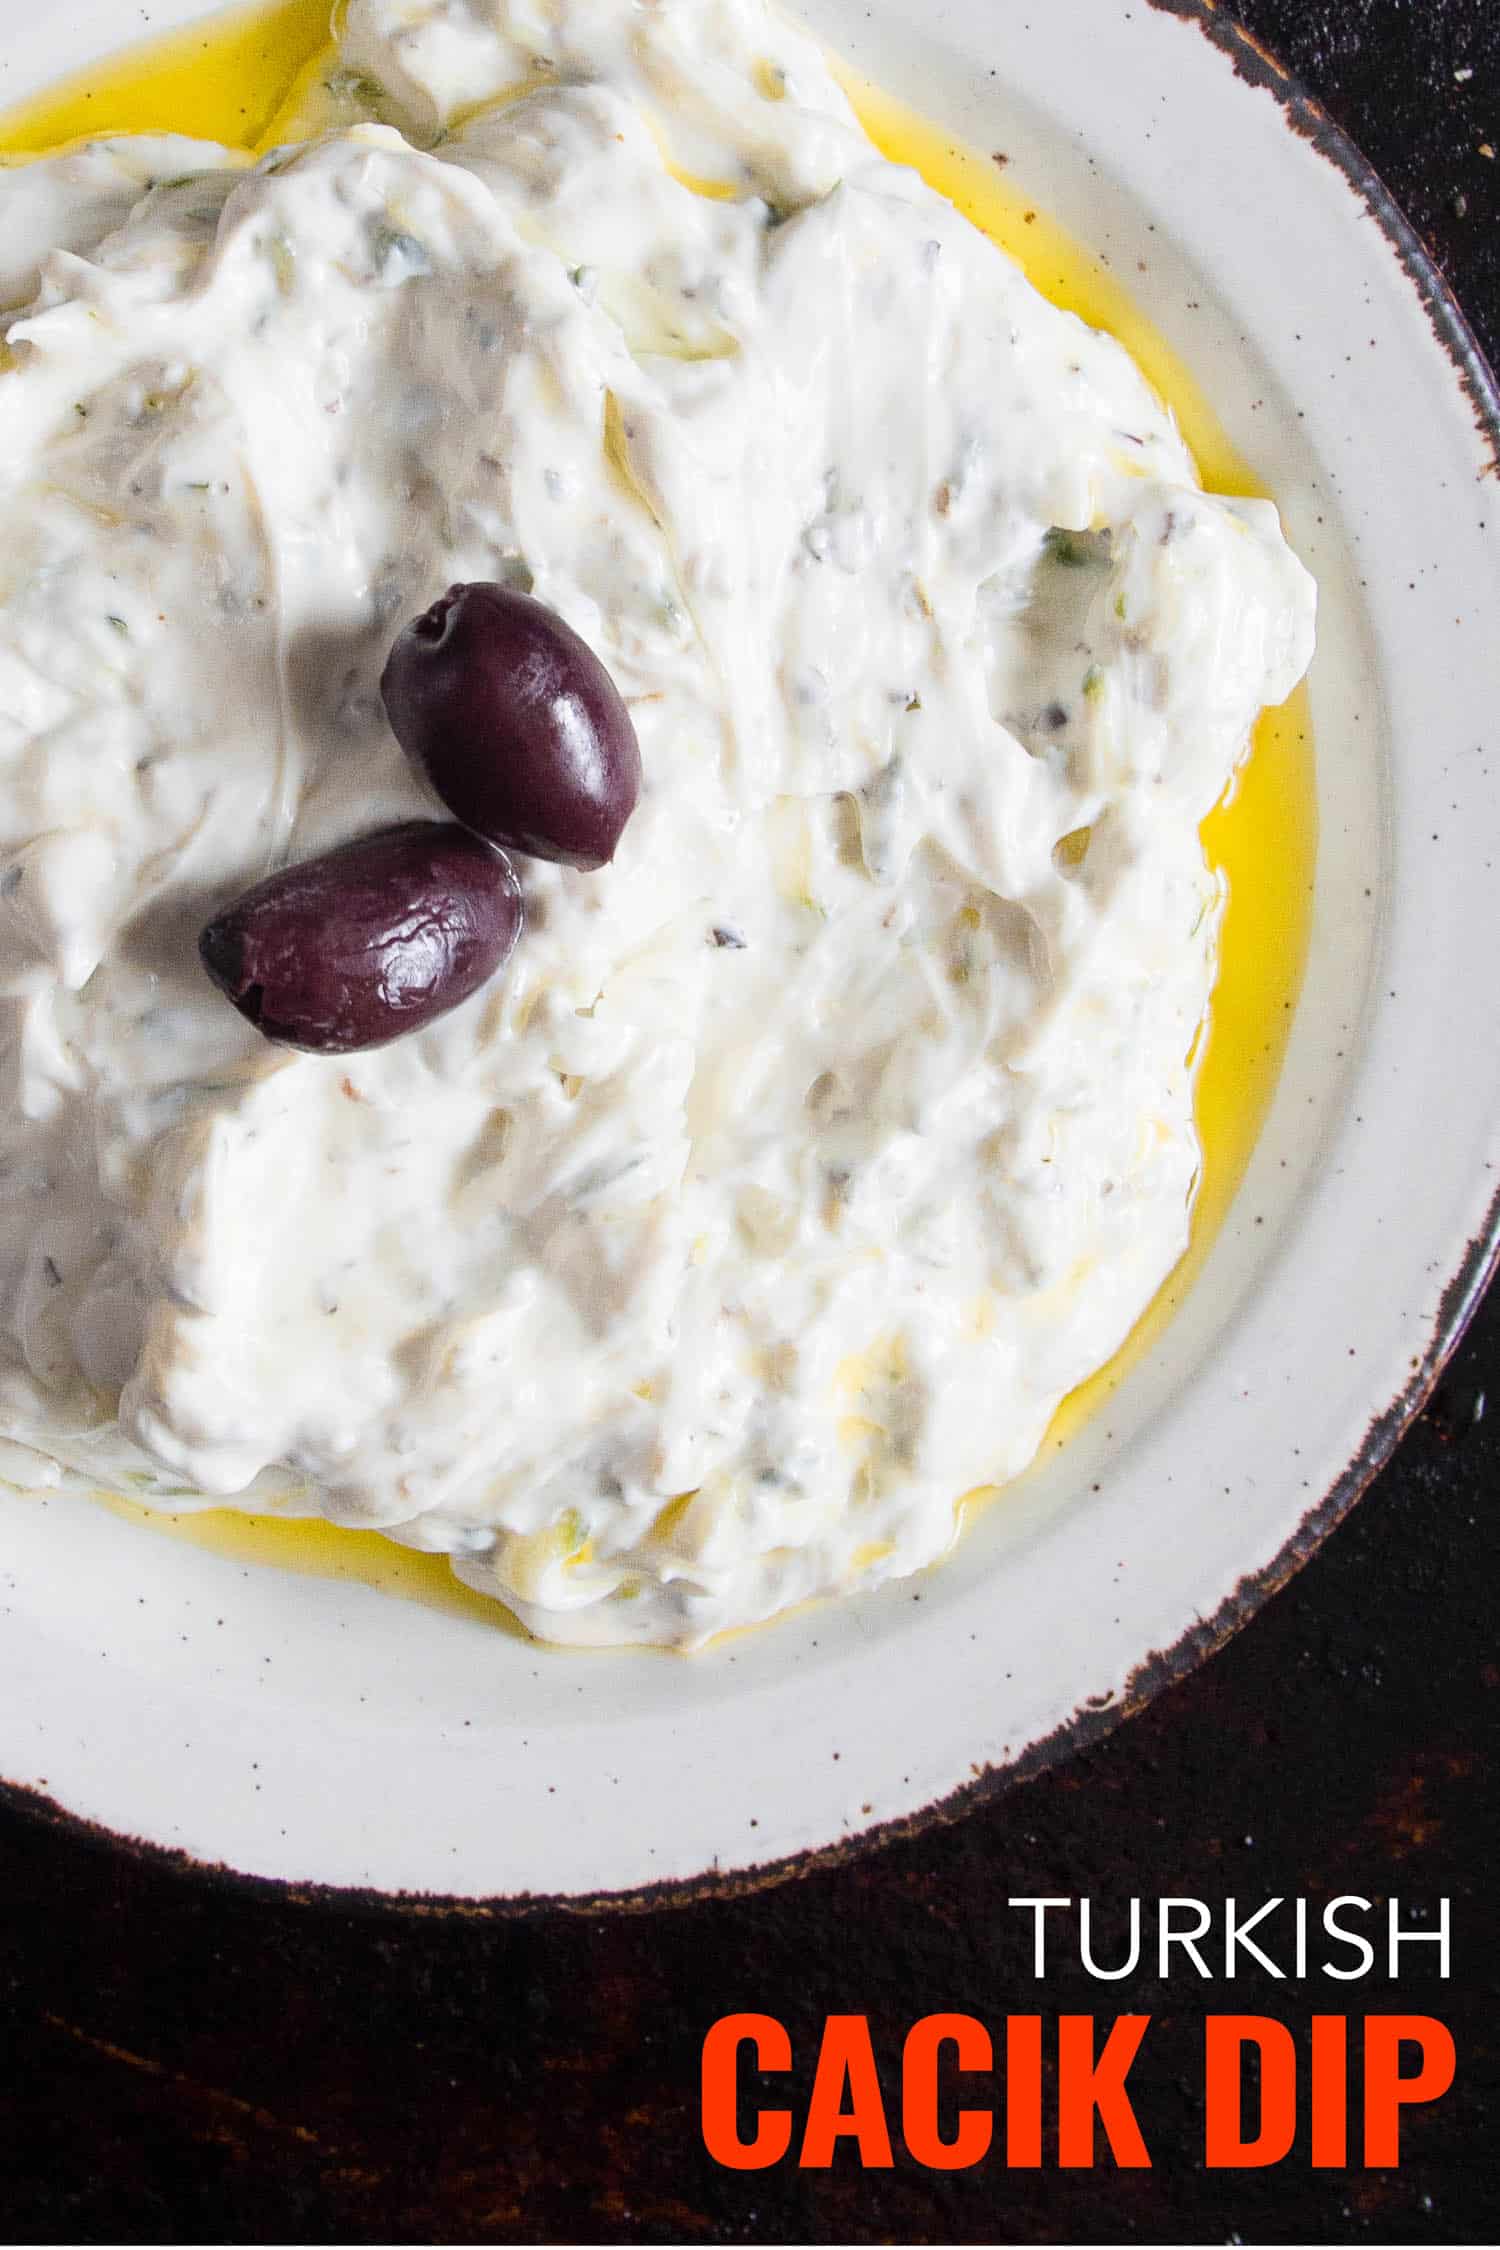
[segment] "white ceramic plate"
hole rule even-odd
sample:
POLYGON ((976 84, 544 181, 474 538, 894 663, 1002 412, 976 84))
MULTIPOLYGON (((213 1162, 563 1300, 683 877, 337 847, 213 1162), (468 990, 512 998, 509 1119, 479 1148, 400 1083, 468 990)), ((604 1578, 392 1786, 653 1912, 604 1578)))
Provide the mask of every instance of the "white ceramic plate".
MULTIPOLYGON (((1291 537, 1322 582, 1322 639, 1314 678, 1323 840, 1312 964, 1283 1085, 1237 1207, 1184 1311, 1112 1408, 934 1575, 762 1633, 693 1663, 652 1656, 565 1656, 353 1587, 241 1566, 132 1528, 86 1503, 4 1500, 0 1510, 0 1768, 17 1789, 108 1829, 252 1876, 472 1897, 645 1891, 799 1859, 945 1804, 1086 1738, 1216 1643, 1306 1555, 1383 1459, 1454 1338, 1489 1266, 1500 1150, 1500 988, 1495 979, 1500 808, 1487 747, 1500 705, 1500 506, 1494 390, 1417 245, 1353 155, 1200 0, 805 0, 804 13, 864 70, 983 146, 1004 147, 1027 190, 1124 272, 1283 504, 1291 537)), ((0 102, 110 48, 122 29, 117 0, 76 0, 7 24, 0 102)), ((204 15, 202 0, 154 0, 152 30, 204 15)))

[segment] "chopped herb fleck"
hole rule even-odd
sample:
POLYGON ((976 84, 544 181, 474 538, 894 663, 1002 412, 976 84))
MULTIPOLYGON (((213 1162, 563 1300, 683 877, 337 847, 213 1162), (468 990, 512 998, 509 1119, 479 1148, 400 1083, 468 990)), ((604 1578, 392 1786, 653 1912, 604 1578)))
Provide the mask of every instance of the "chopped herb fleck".
POLYGON ((1110 558, 1110 538, 1108 533, 1075 532, 1061 527, 1054 527, 1045 535, 1044 548, 1049 559, 1062 567, 1073 569, 1106 566, 1110 558))
POLYGON ((337 70, 323 81, 325 90, 337 100, 356 102, 364 108, 375 108, 383 98, 383 90, 379 83, 368 75, 348 68, 337 70))
POLYGON ((404 278, 429 274, 432 270, 430 254, 425 244, 414 234, 377 222, 371 229, 371 249, 373 263, 382 280, 389 282, 404 278))
POLYGON ((1069 531, 1054 527, 1047 534, 1044 544, 1049 559, 1066 568, 1085 568, 1091 559, 1079 538, 1069 531))
POLYGON ((294 290, 296 279, 296 252, 290 239, 282 232, 270 238, 266 248, 278 290, 283 295, 290 295, 294 290))
POLYGON ((509 554, 501 558, 497 574, 501 583, 523 593, 532 593, 535 582, 533 572, 523 556, 519 554, 509 554))

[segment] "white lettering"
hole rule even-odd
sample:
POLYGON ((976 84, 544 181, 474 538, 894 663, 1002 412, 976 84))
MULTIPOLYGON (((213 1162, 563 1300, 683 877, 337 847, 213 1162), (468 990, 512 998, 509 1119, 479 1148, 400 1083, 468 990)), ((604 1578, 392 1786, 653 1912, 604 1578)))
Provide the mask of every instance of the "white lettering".
POLYGON ((1171 1977, 1170 1955, 1173 1945, 1181 1946, 1188 1954, 1202 1979, 1211 1979, 1213 1972, 1198 1949, 1196 1941, 1208 1932, 1213 1918, 1209 1907, 1199 1899, 1167 1898, 1160 1901, 1158 1972, 1162 1980, 1171 1977), (1188 1931, 1173 1928, 1174 1910, 1181 1908, 1196 1918, 1196 1927, 1188 1931))
POLYGON ((1034 1975, 1039 1981, 1046 1976, 1046 1912, 1051 1909, 1067 1910, 1073 1903, 1071 1898, 1041 1897, 1010 1898, 1007 1903, 1013 1909, 1034 1911, 1035 1917, 1034 1952, 1034 1975))
POLYGON ((1091 1977, 1104 1981, 1118 1981, 1133 1974, 1139 1963, 1141 1951, 1141 1901, 1137 1897, 1129 1901, 1130 1949, 1128 1958, 1122 1967, 1107 1969, 1095 1963, 1092 1951, 1092 1901, 1084 1897, 1080 1902, 1080 1952, 1083 1966, 1091 1977))
POLYGON ((1278 1897, 1270 1900, 1243 1923, 1237 1922, 1236 1901, 1230 1897, 1226 1902, 1225 1953, 1225 1974, 1228 1979, 1236 1978, 1236 1953, 1241 1946, 1274 1978, 1283 1980, 1285 1973, 1252 1939, 1250 1933, 1275 1912, 1284 1901, 1278 1897))
POLYGON ((1362 1957, 1359 1967, 1342 1969, 1329 1962, 1323 1962, 1323 1973, 1339 1981, 1356 1981, 1369 1973, 1375 1961, 1375 1949, 1363 1936, 1345 1929, 1338 1919, 1339 1909, 1348 1906, 1367 1914, 1372 1911, 1371 1901, 1356 1895, 1346 1894, 1331 1901, 1324 1911, 1323 1924, 1326 1934, 1341 1943, 1357 1950, 1362 1957))
POLYGON ((1445 1897, 1440 1903, 1438 1928, 1425 1930, 1400 1929, 1400 1901, 1393 1896, 1388 1903, 1389 1931, 1389 1971, 1392 1979, 1400 1975, 1400 1949, 1402 1945, 1414 1943, 1434 1943, 1440 1946, 1439 1978, 1447 1980, 1450 1973, 1450 1902, 1445 1897))

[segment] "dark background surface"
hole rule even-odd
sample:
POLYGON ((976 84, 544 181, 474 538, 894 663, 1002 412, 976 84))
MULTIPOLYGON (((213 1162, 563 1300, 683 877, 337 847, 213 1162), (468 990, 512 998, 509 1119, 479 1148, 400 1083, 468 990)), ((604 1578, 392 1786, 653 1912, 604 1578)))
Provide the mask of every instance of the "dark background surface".
MULTIPOLYGON (((1500 1408, 1500 1302, 1481 1316, 1442 1389, 1395 1462, 1317 1560, 1216 1659, 1101 1746, 954 1825, 758 1896, 635 1915, 492 1921, 369 1914, 236 1894, 12 1814, 0 1814, 0 2202, 11 2240, 310 2240, 1490 2242, 1499 2232, 1495 1802, 1499 1413, 1482 1413, 1486 1383, 1500 1408), (828 2173, 725 2174, 702 2154, 697 2112, 698 2054, 708 2024, 741 2007, 780 2014, 792 2033, 804 2097, 824 2016, 868 2013, 887 2078, 909 2022, 937 2010, 1113 2013, 1131 2006, 1156 2017, 1132 2083, 1154 2170, 1011 2176, 993 2162, 971 2175, 861 2174, 848 2154, 828 2173), (1032 1985, 1025 1926, 1007 1896, 1328 1895, 1397 1892, 1411 1909, 1453 1899, 1456 1975, 1445 1987, 1415 1960, 1400 1985, 1096 1986, 1076 1972, 1032 1985), (1445 2103, 1410 2115, 1399 2173, 1313 2174, 1300 2151, 1279 2171, 1208 2175, 1201 2169, 1201 2024, 1207 2007, 1271 2013, 1290 2023, 1343 2007, 1440 2013, 1459 2042, 1459 2082, 1445 2103)), ((1232 12, 1281 53, 1369 152, 1449 272, 1493 358, 1500 347, 1500 157, 1500 0, 1243 0, 1232 12)))

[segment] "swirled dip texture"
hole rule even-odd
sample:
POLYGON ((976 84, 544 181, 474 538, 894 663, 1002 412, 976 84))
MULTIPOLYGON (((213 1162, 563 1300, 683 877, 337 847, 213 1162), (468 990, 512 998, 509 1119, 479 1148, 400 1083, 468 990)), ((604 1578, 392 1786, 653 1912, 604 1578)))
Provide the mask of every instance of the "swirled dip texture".
POLYGON ((1310 660, 1314 593, 1268 505, 1205 496, 1168 416, 1120 347, 1045 304, 1004 256, 863 136, 817 50, 756 0, 350 0, 341 68, 311 102, 305 139, 256 164, 201 144, 121 143, 0 176, 9 336, 0 382, 0 940, 4 1073, 0 1168, 0 1415, 9 1472, 315 1511, 434 1550, 552 1639, 690 1643, 802 1600, 915 1571, 950 1545, 959 1496, 1024 1468, 1061 1397, 1113 1353, 1185 1248, 1198 1158, 1189 1054, 1210 1001, 1220 900, 1198 840, 1263 704, 1286 696, 1310 660), (464 579, 528 587, 593 645, 632 705, 646 786, 613 865, 594 875, 524 863, 528 931, 505 976, 432 1030, 348 1063, 270 1049, 209 986, 194 949, 205 916, 290 859, 437 809, 387 731, 376 683, 399 624, 464 579))

